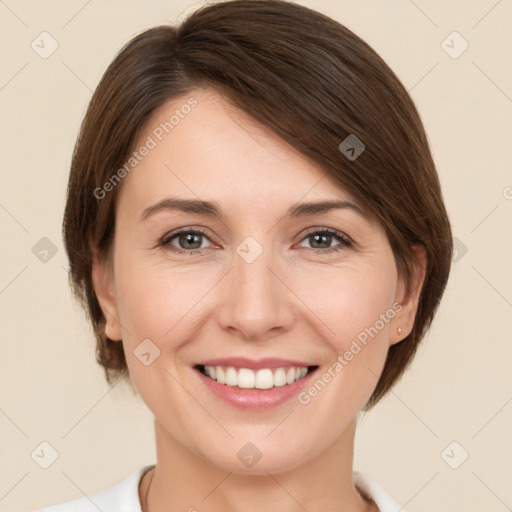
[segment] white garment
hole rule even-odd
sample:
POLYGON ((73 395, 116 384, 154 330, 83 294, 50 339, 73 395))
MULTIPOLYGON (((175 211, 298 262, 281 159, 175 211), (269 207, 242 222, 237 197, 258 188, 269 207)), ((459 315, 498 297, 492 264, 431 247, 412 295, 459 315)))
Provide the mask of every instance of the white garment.
MULTIPOLYGON (((141 506, 138 493, 139 482, 143 474, 155 464, 138 468, 122 481, 115 485, 75 499, 37 510, 33 512, 96 512, 100 510, 106 512, 141 512, 141 506)), ((354 484, 361 493, 374 501, 381 512, 405 512, 399 504, 374 480, 366 474, 358 471, 353 471, 354 484)))

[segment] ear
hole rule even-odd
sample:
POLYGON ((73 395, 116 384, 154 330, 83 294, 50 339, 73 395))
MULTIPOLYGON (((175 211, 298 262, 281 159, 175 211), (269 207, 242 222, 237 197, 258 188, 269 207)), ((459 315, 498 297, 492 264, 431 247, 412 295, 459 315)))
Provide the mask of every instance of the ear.
POLYGON ((396 344, 406 338, 412 330, 417 310, 418 302, 425 276, 425 271, 427 262, 426 249, 421 243, 411 245, 411 248, 415 255, 417 260, 414 265, 414 270, 411 285, 407 290, 403 278, 400 278, 395 297, 395 303, 401 304, 401 308, 396 314, 391 323, 390 345, 396 344), (400 327, 401 332, 397 332, 400 327))
POLYGON ((121 327, 119 322, 115 296, 115 287, 112 262, 110 257, 105 257, 97 248, 93 248, 92 283, 105 319, 105 334, 109 339, 117 341, 122 339, 121 327))

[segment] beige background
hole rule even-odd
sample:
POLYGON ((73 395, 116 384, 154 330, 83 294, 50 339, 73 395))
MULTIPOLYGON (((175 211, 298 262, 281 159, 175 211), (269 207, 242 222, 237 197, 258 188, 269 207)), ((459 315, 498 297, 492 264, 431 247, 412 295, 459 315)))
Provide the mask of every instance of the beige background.
MULTIPOLYGON (((512 176, 510 160, 512 137, 512 3, 508 0, 457 1, 395 0, 386 2, 310 0, 303 3, 340 21, 373 46, 395 71, 414 98, 425 124, 440 176, 459 251, 438 317, 410 370, 389 395, 361 421, 356 440, 355 468, 370 474, 409 512, 445 511, 500 512, 512 508, 512 356, 512 228, 512 176), (470 44, 458 58, 452 58, 440 43, 455 30, 470 44), (461 458, 464 449, 470 456, 457 470, 448 466, 461 458), (443 451, 453 440, 461 444, 447 453, 443 451)), ((198 4, 187 1, 88 1, 44 2, 7 0, 0 2, 0 107, 1 123, 0 254, 0 315, 2 339, 0 417, 0 511, 24 511, 70 499, 117 483, 136 468, 155 460, 152 416, 142 401, 133 399, 121 384, 110 392, 94 359, 94 338, 82 312, 71 298, 67 282, 67 263, 60 233, 68 170, 74 139, 92 91, 117 50, 138 31, 163 23, 173 23, 198 4), (48 31, 60 46, 49 58, 43 60, 30 46, 42 31, 48 31), (31 249, 44 236, 56 245, 57 253, 44 264, 31 249), (59 453, 52 466, 42 469, 34 460, 45 440, 59 453)), ((461 40, 448 41, 452 53, 461 47, 461 40)))

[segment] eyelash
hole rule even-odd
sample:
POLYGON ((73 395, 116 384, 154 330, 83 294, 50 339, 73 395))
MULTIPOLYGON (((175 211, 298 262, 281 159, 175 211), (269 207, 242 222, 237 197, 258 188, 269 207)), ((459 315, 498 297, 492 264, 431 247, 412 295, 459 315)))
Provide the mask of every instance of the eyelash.
MULTIPOLYGON (((338 231, 328 228, 315 228, 304 235, 300 242, 316 234, 326 234, 334 237, 334 238, 341 243, 332 247, 325 249, 306 248, 316 253, 325 254, 339 251, 345 248, 353 247, 350 238, 338 231)), ((186 250, 170 245, 171 241, 178 236, 184 234, 200 234, 209 240, 207 232, 201 228, 196 228, 192 229, 186 229, 171 233, 164 236, 159 243, 159 246, 170 249, 178 253, 186 253, 191 256, 202 253, 205 249, 200 249, 186 250)))

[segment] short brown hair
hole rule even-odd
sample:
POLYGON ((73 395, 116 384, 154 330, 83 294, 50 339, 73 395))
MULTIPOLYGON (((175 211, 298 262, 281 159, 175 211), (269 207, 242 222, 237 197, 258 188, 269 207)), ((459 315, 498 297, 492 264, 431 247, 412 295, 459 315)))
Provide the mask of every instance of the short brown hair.
POLYGON ((201 7, 178 26, 159 26, 140 33, 123 47, 105 72, 92 97, 78 136, 72 159, 63 225, 63 237, 70 263, 70 282, 74 293, 88 312, 97 340, 96 357, 110 386, 121 378, 131 382, 122 344, 106 338, 105 319, 92 285, 92 247, 108 255, 114 236, 116 198, 122 188, 122 182, 100 201, 92 192, 103 185, 127 159, 145 122, 154 111, 168 101, 201 87, 213 88, 302 153, 317 162, 333 182, 348 191, 377 217, 385 228, 399 272, 409 286, 417 266, 410 244, 419 243, 426 248, 427 264, 413 329, 406 339, 390 347, 382 375, 364 410, 372 408, 401 376, 412 359, 437 310, 449 276, 452 253, 452 234, 435 167, 421 119, 410 96, 395 74, 372 48, 346 27, 321 13, 284 0, 234 0, 201 7), (356 159, 348 159, 338 147, 351 134, 365 144, 364 150, 356 159))

